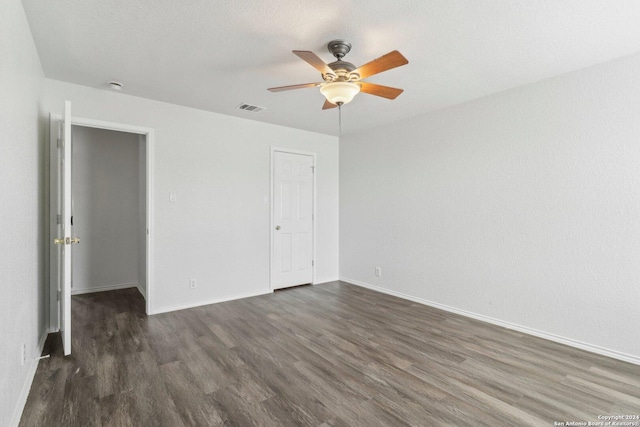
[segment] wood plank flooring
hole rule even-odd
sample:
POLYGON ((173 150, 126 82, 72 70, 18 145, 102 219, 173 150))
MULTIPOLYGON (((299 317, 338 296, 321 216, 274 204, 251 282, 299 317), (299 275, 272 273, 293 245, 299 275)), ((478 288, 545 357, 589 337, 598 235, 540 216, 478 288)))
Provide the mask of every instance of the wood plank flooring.
POLYGON ((143 298, 133 289, 73 296, 73 355, 64 359, 58 333, 48 338, 44 354, 51 352, 51 358, 41 361, 21 420, 21 426, 352 426, 552 426, 556 422, 579 421, 598 422, 598 415, 640 414, 640 367, 487 324, 340 282, 299 288, 273 294, 146 317, 143 298))

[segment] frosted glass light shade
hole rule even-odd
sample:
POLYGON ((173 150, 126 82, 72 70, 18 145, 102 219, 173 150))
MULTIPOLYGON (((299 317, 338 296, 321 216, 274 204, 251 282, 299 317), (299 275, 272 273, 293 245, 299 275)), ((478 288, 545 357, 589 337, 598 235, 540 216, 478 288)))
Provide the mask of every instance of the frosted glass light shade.
POLYGON ((333 82, 331 83, 327 83, 321 86, 320 91, 325 97, 330 102, 337 105, 340 104, 348 104, 354 97, 354 96, 360 92, 360 86, 357 84, 349 82, 333 82))

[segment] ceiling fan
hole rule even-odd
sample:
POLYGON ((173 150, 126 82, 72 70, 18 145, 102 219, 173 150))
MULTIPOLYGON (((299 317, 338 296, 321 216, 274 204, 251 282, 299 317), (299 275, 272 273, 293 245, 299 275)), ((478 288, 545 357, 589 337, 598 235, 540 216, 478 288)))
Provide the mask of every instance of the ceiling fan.
POLYGON ((327 44, 328 49, 337 60, 331 63, 327 64, 313 52, 296 50, 292 52, 318 70, 322 76, 323 82, 311 83, 269 88, 269 91, 274 92, 313 87, 320 87, 320 92, 325 96, 326 100, 322 108, 324 110, 341 106, 350 102, 358 92, 366 93, 390 99, 394 99, 402 93, 403 89, 395 88, 362 81, 363 79, 382 72, 407 64, 408 60, 397 50, 390 52, 385 55, 357 68, 352 64, 343 60, 344 56, 351 50, 351 44, 344 40, 333 40, 327 44))

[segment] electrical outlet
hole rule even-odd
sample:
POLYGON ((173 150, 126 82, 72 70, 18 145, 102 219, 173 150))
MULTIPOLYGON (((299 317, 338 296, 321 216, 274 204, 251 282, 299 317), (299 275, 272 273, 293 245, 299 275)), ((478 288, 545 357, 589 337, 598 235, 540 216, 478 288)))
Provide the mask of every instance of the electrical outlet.
POLYGON ((380 277, 382 276, 382 272, 381 267, 375 267, 375 276, 380 277))
POLYGON ((26 349, 26 343, 23 343, 22 350, 22 355, 21 364, 24 365, 25 365, 26 361, 27 350, 26 349))
POLYGON ((190 282, 190 289, 195 289, 197 285, 197 283, 196 279, 191 278, 189 284, 190 282))

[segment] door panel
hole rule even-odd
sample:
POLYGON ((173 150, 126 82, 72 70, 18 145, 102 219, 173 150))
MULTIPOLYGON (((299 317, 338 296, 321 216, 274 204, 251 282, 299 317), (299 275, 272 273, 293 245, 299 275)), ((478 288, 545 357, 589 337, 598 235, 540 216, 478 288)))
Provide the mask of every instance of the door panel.
POLYGON ((313 173, 314 161, 313 156, 275 151, 273 155, 273 238, 271 276, 272 289, 276 289, 310 283, 313 279, 313 173))
POLYGON ((52 330, 56 331, 60 329, 60 301, 59 303, 61 285, 60 276, 60 261, 61 250, 54 240, 63 236, 60 213, 61 213, 60 185, 61 181, 60 174, 60 157, 58 140, 59 142, 62 136, 63 126, 57 116, 51 114, 50 121, 49 178, 50 227, 49 228, 49 265, 50 307, 50 326, 52 330))
POLYGON ((52 262, 57 261, 57 296, 59 300, 60 322, 59 326, 65 355, 71 355, 71 268, 72 244, 78 241, 71 236, 72 231, 71 218, 72 213, 71 192, 71 104, 68 100, 65 104, 65 111, 63 120, 58 123, 59 128, 58 133, 59 137, 56 146, 57 157, 50 159, 57 164, 51 168, 57 168, 56 199, 56 206, 55 215, 57 216, 54 242, 57 247, 51 257, 52 262))

